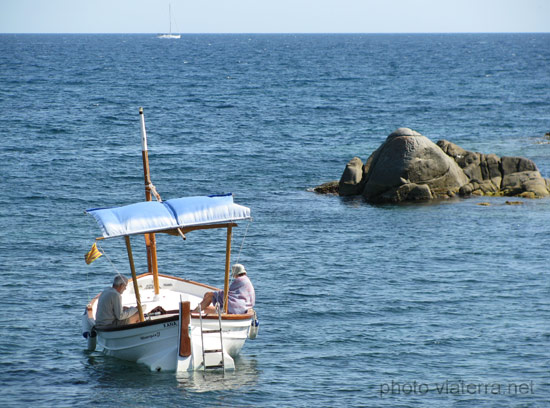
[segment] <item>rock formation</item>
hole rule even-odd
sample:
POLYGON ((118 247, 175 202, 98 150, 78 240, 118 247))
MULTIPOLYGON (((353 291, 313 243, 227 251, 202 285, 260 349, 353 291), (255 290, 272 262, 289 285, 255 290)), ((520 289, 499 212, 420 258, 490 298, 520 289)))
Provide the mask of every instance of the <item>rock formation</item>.
POLYGON ((461 196, 478 195, 517 196, 536 198, 550 196, 550 180, 542 178, 536 166, 531 160, 520 157, 499 157, 494 154, 485 154, 468 151, 446 140, 440 140, 435 144, 424 136, 408 128, 399 128, 388 136, 385 142, 364 163, 356 156, 348 162, 337 187, 334 182, 317 187, 315 191, 322 193, 336 193, 342 196, 362 195, 367 201, 378 203, 426 200, 451 197, 457 194, 461 196))
POLYGON ((538 198, 548 196, 550 189, 550 180, 542 178, 534 162, 522 157, 499 157, 493 154, 484 154, 467 151, 454 144, 442 139, 436 143, 443 151, 457 162, 469 179, 469 183, 461 187, 459 193, 463 196, 474 194, 479 195, 519 196, 531 198, 538 198))

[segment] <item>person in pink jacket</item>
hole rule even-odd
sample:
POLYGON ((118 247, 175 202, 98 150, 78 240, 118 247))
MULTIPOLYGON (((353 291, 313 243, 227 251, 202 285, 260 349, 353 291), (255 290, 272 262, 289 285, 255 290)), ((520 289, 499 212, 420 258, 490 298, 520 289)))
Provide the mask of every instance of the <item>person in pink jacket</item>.
MULTIPOLYGON (((232 275, 234 279, 229 288, 228 293, 228 314, 243 314, 254 307, 255 303, 255 293, 253 285, 247 275, 245 267, 240 264, 235 264, 232 269, 232 275)), ((214 304, 218 303, 222 308, 224 303, 224 292, 223 291, 207 292, 204 296, 200 304, 200 309, 207 313, 215 312, 214 304)), ((199 312, 199 306, 194 311, 199 312)))

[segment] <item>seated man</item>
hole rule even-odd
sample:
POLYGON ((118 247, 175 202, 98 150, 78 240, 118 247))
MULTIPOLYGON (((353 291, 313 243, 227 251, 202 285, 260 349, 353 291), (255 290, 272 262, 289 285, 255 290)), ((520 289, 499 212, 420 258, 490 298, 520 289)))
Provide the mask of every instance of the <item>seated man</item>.
MULTIPOLYGON (((235 264, 232 269, 232 275, 234 279, 229 288, 228 295, 228 314, 244 314, 255 305, 255 291, 243 265, 239 264, 235 264)), ((224 290, 215 292, 207 292, 204 296, 200 304, 201 309, 208 313, 214 312, 215 308, 211 305, 218 303, 222 308, 224 303, 224 290)), ((199 306, 193 311, 198 313, 199 306)))
POLYGON ((96 326, 120 326, 139 322, 139 315, 137 307, 126 308, 128 307, 122 307, 122 294, 126 288, 128 282, 127 278, 121 275, 117 275, 114 279, 112 287, 108 288, 102 292, 98 300, 96 315, 96 326))

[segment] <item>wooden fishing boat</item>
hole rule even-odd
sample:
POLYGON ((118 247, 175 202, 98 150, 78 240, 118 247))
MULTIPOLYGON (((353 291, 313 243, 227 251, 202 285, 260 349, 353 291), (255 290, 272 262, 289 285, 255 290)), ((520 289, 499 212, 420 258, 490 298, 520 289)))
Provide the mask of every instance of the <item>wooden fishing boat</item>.
POLYGON ((122 297, 123 307, 137 307, 140 319, 138 323, 115 327, 95 327, 95 317, 99 295, 89 302, 82 319, 83 334, 88 340, 88 349, 93 350, 99 345, 106 354, 122 359, 145 364, 152 370, 188 371, 211 368, 234 369, 234 358, 241 350, 247 338, 255 338, 258 326, 254 310, 250 309, 244 314, 228 314, 228 306, 232 229, 237 227, 237 221, 250 220, 250 208, 234 203, 232 194, 181 198, 162 201, 150 181, 145 123, 142 109, 140 109, 143 163, 144 167, 146 201, 115 208, 90 209, 85 211, 94 217, 100 227, 103 236, 95 240, 121 238, 125 240, 132 279, 122 297), (204 315, 199 312, 190 312, 199 305, 206 292, 219 290, 214 287, 173 276, 159 274, 158 269, 155 234, 163 233, 186 238, 186 234, 221 228, 226 230, 226 252, 224 270, 225 274, 224 291, 224 305, 219 305, 217 313, 204 315), (146 243, 148 267, 148 272, 137 276, 130 238, 143 234, 146 243), (153 194, 158 201, 152 201, 153 194), (160 312, 150 313, 158 308, 160 312))

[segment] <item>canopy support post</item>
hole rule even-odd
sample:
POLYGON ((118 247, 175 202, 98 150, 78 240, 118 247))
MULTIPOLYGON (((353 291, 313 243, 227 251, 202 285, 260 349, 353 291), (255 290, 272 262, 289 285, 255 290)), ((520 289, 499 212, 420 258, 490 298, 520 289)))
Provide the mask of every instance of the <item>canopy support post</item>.
POLYGON ((231 248, 232 230, 232 226, 228 226, 227 229, 226 255, 225 266, 225 271, 224 294, 224 303, 223 307, 224 313, 228 313, 228 298, 229 284, 230 268, 231 248))
POLYGON ((129 262, 131 270, 132 278, 133 283, 137 306, 140 318, 140 322, 144 322, 144 316, 140 298, 139 290, 136 273, 133 256, 132 250, 130 242, 130 237, 126 234, 125 239, 129 262))

